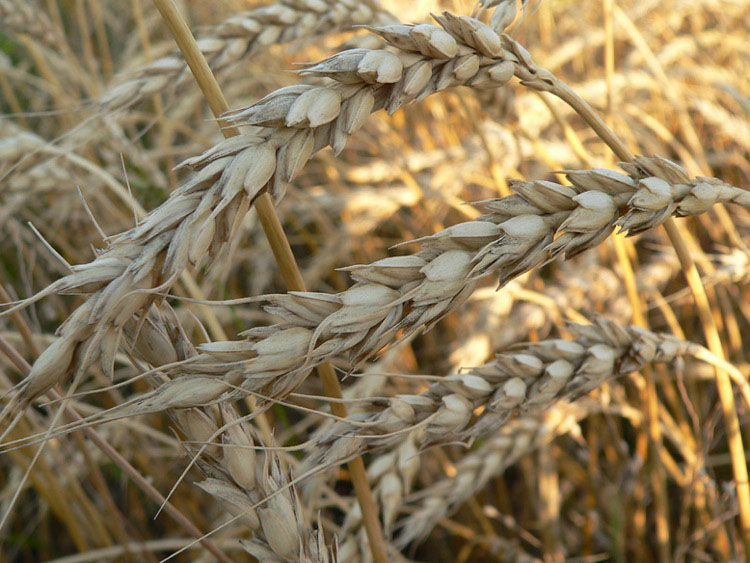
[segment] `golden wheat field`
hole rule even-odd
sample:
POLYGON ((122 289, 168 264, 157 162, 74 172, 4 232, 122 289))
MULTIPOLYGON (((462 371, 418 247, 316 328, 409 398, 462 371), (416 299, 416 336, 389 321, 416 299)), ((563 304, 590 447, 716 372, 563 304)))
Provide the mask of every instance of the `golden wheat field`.
POLYGON ((0 0, 0 562, 212 561, 311 562, 718 562, 750 560, 750 491, 746 449, 750 443, 750 0, 269 0, 0 0))

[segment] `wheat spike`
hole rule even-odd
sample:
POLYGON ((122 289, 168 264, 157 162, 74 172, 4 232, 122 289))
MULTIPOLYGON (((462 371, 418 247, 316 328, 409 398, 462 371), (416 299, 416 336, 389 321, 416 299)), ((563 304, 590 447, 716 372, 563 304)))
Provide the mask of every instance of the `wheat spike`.
POLYGON ((665 335, 661 335, 635 327, 626 328, 600 317, 591 325, 572 325, 570 330, 580 336, 575 340, 547 340, 532 344, 518 345, 483 366, 465 369, 432 384, 427 392, 417 395, 397 395, 383 404, 373 404, 370 414, 357 413, 356 424, 338 422, 321 429, 306 460, 304 470, 337 464, 349 456, 378 448, 400 448, 407 431, 418 449, 438 443, 469 442, 496 432, 513 416, 540 413, 560 401, 572 401, 589 393, 611 378, 638 370, 648 363, 670 362, 695 351, 699 346, 665 335))
MULTIPOLYGON (((145 312, 156 299, 149 293, 168 290, 189 262, 198 264, 207 255, 212 258, 232 236, 234 224, 246 213, 254 197, 266 187, 278 200, 313 153, 329 145, 339 153, 349 136, 359 129, 370 112, 385 108, 392 112, 406 103, 451 86, 470 83, 499 86, 511 79, 510 62, 502 59, 481 70, 478 65, 482 55, 464 44, 462 48, 453 36, 437 27, 424 25, 376 28, 376 32, 392 38, 405 31, 409 48, 399 56, 385 50, 352 49, 305 70, 307 74, 335 76, 341 83, 326 87, 299 85, 280 89, 250 107, 227 114, 228 123, 264 126, 259 132, 232 137, 184 164, 199 171, 135 228, 108 240, 108 247, 90 264, 77 266, 73 274, 53 284, 35 297, 71 291, 90 295, 85 304, 60 328, 65 350, 75 351, 70 357, 48 353, 38 360, 45 369, 34 370, 22 384, 13 407, 22 406, 71 372, 96 359, 99 341, 114 340, 133 313, 145 312)), ((475 24, 470 22, 467 38, 473 37, 475 24)), ((481 36, 488 36, 486 25, 481 36)))
MULTIPOLYGON (((196 485, 218 500, 232 514, 237 517, 255 533, 253 539, 241 541, 246 551, 260 561, 326 563, 334 563, 339 560, 326 543, 320 523, 316 532, 309 527, 295 489, 289 485, 292 479, 288 472, 283 469, 278 456, 271 451, 258 453, 253 449, 258 440, 250 426, 240 421, 239 416, 231 406, 225 404, 221 410, 222 423, 228 428, 221 436, 221 446, 217 445, 205 449, 198 463, 208 478, 196 485)), ((189 440, 188 450, 196 453, 200 445, 219 432, 219 426, 213 416, 200 409, 180 409, 172 413, 189 440)))
POLYGON ((454 511, 492 479, 525 455, 548 444, 556 437, 566 433, 577 426, 577 421, 600 408, 584 404, 561 404, 544 416, 525 416, 514 420, 491 437, 474 451, 467 454, 456 465, 456 477, 444 479, 417 493, 407 502, 412 510, 411 514, 397 523, 400 532, 394 543, 402 548, 413 541, 424 538, 440 520, 454 511))
MULTIPOLYGON (((384 23, 392 21, 394 17, 380 7, 376 0, 355 1, 351 0, 338 1, 324 0, 309 1, 301 0, 284 0, 232 16, 208 30, 199 38, 198 45, 214 72, 220 72, 261 49, 273 45, 317 36, 363 24, 384 23)), ((168 87, 175 89, 190 83, 192 79, 183 57, 176 51, 115 78, 116 85, 98 98, 99 111, 111 112, 129 107, 168 87)))
MULTIPOLYGON (((476 19, 446 15, 438 19, 445 29, 424 24, 389 26, 372 29, 404 52, 399 56, 384 50, 354 49, 334 56, 307 69, 305 73, 331 77, 340 82, 330 87, 303 85, 282 88, 248 108, 227 114, 229 123, 265 126, 259 133, 237 136, 186 162, 199 172, 132 230, 111 239, 109 248, 90 264, 76 267, 75 273, 55 283, 42 293, 94 292, 61 328, 61 351, 46 351, 15 397, 21 406, 98 354, 98 343, 117 334, 134 313, 145 311, 155 300, 152 289, 167 290, 188 264, 214 255, 231 236, 233 223, 247 211, 250 201, 266 186, 277 199, 313 153, 329 144, 338 152, 371 111, 383 108, 393 112, 404 104, 456 84, 497 87, 507 82, 515 71, 528 74, 533 65, 517 43, 507 52, 499 35, 476 19)), ((420 240, 426 248, 421 253, 351 268, 353 278, 360 283, 337 297, 308 294, 281 296, 271 302, 288 324, 252 332, 255 341, 234 352, 232 367, 226 365, 226 353, 218 367, 202 360, 200 369, 226 374, 231 383, 239 383, 253 373, 252 389, 262 389, 271 397, 280 397, 293 390, 313 366, 337 354, 350 351, 358 362, 393 340, 399 329, 407 333, 434 323, 468 297, 480 277, 497 272, 501 284, 559 254, 574 255, 604 240, 618 224, 632 235, 657 225, 672 214, 680 216, 701 213, 718 201, 750 206, 750 194, 711 178, 690 179, 684 169, 664 159, 644 157, 623 166, 628 176, 600 169, 567 172, 574 188, 549 182, 514 182, 515 196, 484 203, 489 215, 420 240), (294 337, 297 350, 277 350, 274 343, 294 337)), ((549 84, 547 73, 534 69, 525 82, 549 84)))

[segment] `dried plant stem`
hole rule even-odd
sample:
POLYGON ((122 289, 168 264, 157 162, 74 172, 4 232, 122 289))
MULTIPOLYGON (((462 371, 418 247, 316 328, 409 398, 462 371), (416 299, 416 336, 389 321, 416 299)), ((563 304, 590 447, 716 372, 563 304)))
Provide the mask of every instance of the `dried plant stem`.
POLYGON ((83 0, 76 0, 75 5, 75 17, 79 36, 81 39, 81 46, 83 53, 83 57, 84 63, 95 83, 98 77, 96 58, 94 54, 93 46, 91 40, 88 18, 83 0))
MULTIPOLYGON (((239 128, 222 124, 220 116, 230 109, 205 58, 198 47, 189 28, 174 4, 173 0, 153 0, 187 62, 212 111, 222 125, 222 132, 226 138, 239 135, 239 128)), ((263 191, 255 200, 256 210, 283 277, 285 283, 290 291, 306 291, 303 280, 269 194, 263 191)), ((367 479, 363 461, 359 457, 350 461, 348 465, 352 482, 361 508, 373 558, 376 563, 384 563, 388 561, 387 548, 382 532, 375 503, 367 479)), ((339 382, 331 364, 327 362, 317 368, 327 396, 339 399, 343 397, 339 382)), ((345 406, 341 403, 333 402, 332 409, 335 415, 342 417, 348 415, 345 406)))
POLYGON ((89 9, 91 13, 94 25, 95 32, 95 36, 99 53, 99 59, 101 66, 101 72, 105 81, 110 81, 113 75, 113 66, 111 54, 107 38, 107 32, 100 3, 95 0, 89 0, 89 9))
MULTIPOLYGON (((724 417, 738 497, 743 544, 746 556, 750 558, 750 484, 748 480, 747 464, 740 429, 736 406, 729 376, 724 370, 717 368, 715 372, 718 391, 724 417)), ((693 295, 703 328, 709 350, 722 360, 726 359, 717 327, 711 311, 705 288, 679 228, 671 217, 664 222, 665 230, 676 252, 689 287, 693 295)), ((594 129, 597 134, 613 151, 622 161, 633 162, 632 154, 628 150, 592 108, 570 88, 558 81, 552 91, 567 103, 594 129)))
MULTIPOLYGON (((38 346, 28 325, 19 311, 16 311, 10 314, 10 319, 16 327, 29 353, 31 353, 35 359, 42 353, 38 346)), ((0 286, 0 302, 10 303, 12 300, 10 296, 1 283, 0 286)))
MULTIPOLYGON (((141 0, 131 0, 134 17, 144 55, 148 63, 152 62, 151 48, 148 31, 144 20, 141 0)), ((160 91, 153 94, 155 113, 161 117, 160 122, 159 141, 161 142, 164 149, 168 149, 172 136, 172 128, 168 120, 165 115, 163 99, 160 91)), ((179 184, 174 166, 174 158, 169 154, 166 159, 167 174, 170 187, 173 190, 177 188, 179 184)))

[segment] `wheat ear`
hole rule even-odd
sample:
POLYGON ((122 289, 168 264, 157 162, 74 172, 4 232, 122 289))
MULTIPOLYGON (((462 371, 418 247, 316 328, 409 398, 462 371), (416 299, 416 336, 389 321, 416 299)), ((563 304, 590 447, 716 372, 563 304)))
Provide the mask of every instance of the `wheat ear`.
MULTIPOLYGON (((214 72, 219 72, 235 64, 261 49, 276 44, 285 43, 326 34, 358 25, 390 23, 394 18, 374 0, 319 0, 312 2, 301 0, 282 0, 277 3, 234 15, 214 27, 207 29, 198 41, 198 46, 214 72)), ((175 89, 190 83, 192 79, 184 59, 178 50, 133 71, 128 71, 115 78, 117 85, 100 96, 98 100, 99 112, 110 112, 126 108, 139 102, 166 88, 175 89)))
POLYGON ((338 422, 321 429, 305 461, 303 472, 314 467, 338 464, 341 460, 370 449, 395 447, 401 443, 406 432, 416 431, 413 437, 418 447, 423 448, 433 444, 473 440, 491 434, 506 424, 511 416, 526 414, 535 414, 546 410, 559 401, 572 401, 594 390, 611 378, 635 371, 650 363, 667 363, 690 354, 695 355, 701 347, 667 335, 661 335, 636 327, 624 327, 600 317, 591 325, 571 325, 569 330, 580 337, 574 340, 547 340, 537 343, 515 346, 511 351, 499 355, 491 362, 480 367, 466 369, 432 384, 427 392, 417 395, 398 395, 383 404, 374 404, 374 411, 367 415, 357 413, 357 424, 338 422))
POLYGON ((400 532, 394 543, 401 549, 416 540, 423 539, 440 521, 454 511, 495 477, 525 455, 549 444, 555 437, 567 433, 577 426, 577 421, 601 408, 594 404, 561 404, 543 416, 526 416, 513 420, 484 442, 475 450, 465 455, 456 465, 456 476, 439 481, 407 498, 407 504, 412 512, 397 523, 400 532))
POLYGON ((227 120, 231 123, 267 126, 257 135, 244 134, 226 141, 187 163, 199 169, 198 174, 176 191, 170 199, 152 213, 137 228, 111 239, 110 248, 91 264, 77 267, 76 273, 53 284, 37 297, 56 291, 95 292, 67 322, 67 329, 56 349, 42 355, 20 395, 22 404, 76 368, 82 358, 90 360, 102 340, 114 340, 121 326, 132 314, 149 306, 154 300, 152 289, 166 290, 189 262, 198 263, 207 254, 212 257, 232 234, 232 226, 243 216, 253 198, 266 186, 277 199, 282 196, 286 185, 315 151, 330 143, 336 152, 342 149, 349 135, 358 129, 370 112, 384 107, 393 112, 407 102, 460 83, 478 87, 498 87, 509 80, 524 58, 505 50, 495 31, 477 20, 446 15, 439 20, 446 30, 425 24, 416 26, 388 26, 374 30, 395 46, 412 53, 399 56, 383 50, 348 50, 307 69, 305 73, 332 77, 341 83, 330 87, 295 86, 281 89, 249 108, 228 114, 227 120))
MULTIPOLYGON (((380 501, 386 533, 391 531, 420 467, 419 450, 439 443, 468 442, 507 433, 507 427, 517 427, 518 419, 539 420, 543 413, 559 404, 571 402, 597 388, 611 378, 642 369, 653 363, 669 362, 688 356, 720 366, 725 364, 701 346, 632 326, 627 328, 600 317, 591 325, 570 325, 571 332, 581 335, 575 340, 548 340, 537 343, 517 346, 481 367, 467 369, 432 384, 429 390, 419 395, 398 395, 390 400, 374 402, 368 411, 352 416, 353 424, 340 421, 323 427, 313 440, 314 445, 300 469, 302 473, 339 464, 338 456, 361 455, 364 451, 387 450, 372 460, 368 472, 375 496, 380 501)), ((750 395, 747 383, 735 369, 735 379, 747 401, 750 395)), ((360 525, 356 512, 348 515, 344 530, 360 525)), ((460 489, 473 486, 473 479, 467 476, 460 489)), ((442 499, 447 504, 454 490, 442 499)))
POLYGON ((310 529, 288 471, 284 470, 278 456, 270 450, 258 454, 255 444, 259 442, 250 425, 243 423, 231 405, 223 405, 220 412, 221 426, 227 428, 222 434, 212 412, 199 409, 184 409, 171 411, 189 441, 185 443, 190 452, 197 453, 198 448, 213 436, 221 435, 221 443, 205 447, 198 463, 208 478, 197 485, 220 502, 228 511, 254 532, 254 539, 241 541, 246 551, 260 561, 335 563, 339 559, 326 544, 320 522, 317 531, 310 529))
MULTIPOLYGON (((265 398, 280 399, 295 389, 311 369, 332 357, 349 353, 353 367, 386 345, 421 328, 431 326, 467 299, 481 277, 495 274, 501 284, 559 255, 573 256, 605 240, 617 226, 633 235, 659 225, 671 215, 684 216, 702 213, 718 202, 731 202, 750 207, 750 193, 710 178, 690 179, 678 165, 661 158, 638 157, 635 164, 624 165, 629 175, 601 169, 567 172, 571 187, 546 181, 510 183, 517 194, 481 203, 489 214, 418 240, 424 247, 417 254, 387 258, 372 264, 347 267, 356 284, 341 294, 293 292, 268 297, 269 311, 282 319, 278 325, 249 329, 246 341, 216 342, 198 346, 203 354, 176 368, 165 368, 165 372, 177 378, 140 400, 138 408, 193 406, 210 403, 226 393, 237 395, 256 393, 265 398)), ((50 349, 66 351, 66 322, 61 337, 50 349)), ((43 366, 45 375, 55 374, 55 365, 43 366)), ((85 306, 79 309, 67 323, 75 322, 85 306)))

